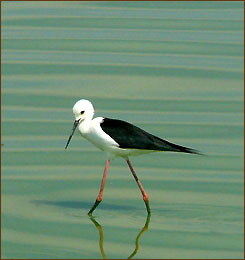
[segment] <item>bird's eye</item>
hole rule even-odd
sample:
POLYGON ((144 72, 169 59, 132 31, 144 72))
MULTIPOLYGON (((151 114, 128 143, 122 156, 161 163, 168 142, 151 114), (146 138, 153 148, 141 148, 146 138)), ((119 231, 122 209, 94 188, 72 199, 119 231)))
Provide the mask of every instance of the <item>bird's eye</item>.
POLYGON ((81 111, 80 114, 82 114, 86 111, 81 111))

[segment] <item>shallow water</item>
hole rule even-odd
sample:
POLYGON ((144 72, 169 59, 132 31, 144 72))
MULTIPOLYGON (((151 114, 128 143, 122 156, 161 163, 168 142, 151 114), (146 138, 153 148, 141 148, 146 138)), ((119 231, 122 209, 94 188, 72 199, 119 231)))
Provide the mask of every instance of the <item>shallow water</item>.
POLYGON ((238 2, 27 2, 2 2, 2 258, 129 258, 243 258, 243 3, 238 2), (150 198, 152 214, 148 219, 141 195, 124 161, 120 159, 112 161, 108 174, 103 201, 95 211, 95 220, 86 216, 98 193, 106 157, 76 133, 68 150, 64 150, 74 120, 71 109, 74 103, 81 98, 86 98, 93 102, 97 116, 105 116, 129 121, 166 140, 202 151, 207 156, 167 153, 155 153, 131 158, 132 163, 150 198))

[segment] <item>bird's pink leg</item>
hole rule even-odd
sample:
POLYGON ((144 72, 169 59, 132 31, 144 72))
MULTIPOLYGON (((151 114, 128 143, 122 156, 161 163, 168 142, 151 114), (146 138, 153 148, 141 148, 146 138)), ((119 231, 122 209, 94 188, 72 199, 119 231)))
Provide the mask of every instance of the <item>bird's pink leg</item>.
POLYGON ((104 185, 105 185, 107 173, 109 166, 110 162, 109 158, 106 163, 106 164, 102 180, 99 194, 94 204, 88 213, 88 215, 92 215, 92 213, 96 208, 102 200, 103 196, 104 185))
POLYGON ((149 205, 148 195, 145 191, 142 185, 135 172, 128 158, 127 160, 126 160, 133 175, 140 189, 143 196, 143 199, 145 203, 148 214, 150 214, 151 211, 149 205))

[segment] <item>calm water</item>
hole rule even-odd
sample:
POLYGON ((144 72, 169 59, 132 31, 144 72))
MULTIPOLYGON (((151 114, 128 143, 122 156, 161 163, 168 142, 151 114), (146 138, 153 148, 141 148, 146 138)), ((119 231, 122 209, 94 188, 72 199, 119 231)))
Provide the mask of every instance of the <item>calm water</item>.
POLYGON ((243 258, 243 2, 45 2, 2 2, 2 217, 2 258, 140 258, 243 258), (68 150, 64 150, 74 119, 71 109, 74 103, 81 98, 89 99, 95 105, 96 115, 122 119, 131 122, 164 139, 200 150, 208 156, 202 156, 168 153, 157 153, 131 158, 136 171, 150 197, 152 216, 148 220, 139 190, 125 162, 121 158, 111 162, 104 194, 104 200, 95 212, 95 220, 86 216, 98 193, 106 157, 76 133, 68 150))

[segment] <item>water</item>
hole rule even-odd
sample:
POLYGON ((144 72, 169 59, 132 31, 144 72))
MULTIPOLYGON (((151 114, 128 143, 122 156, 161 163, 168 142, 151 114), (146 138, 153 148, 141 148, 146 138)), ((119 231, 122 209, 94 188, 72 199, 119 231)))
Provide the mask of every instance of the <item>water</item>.
POLYGON ((129 258, 243 258, 243 2, 2 2, 2 258, 129 258), (147 218, 144 204, 137 186, 125 162, 121 158, 111 162, 103 200, 95 212, 95 220, 86 216, 98 193, 106 157, 76 133, 68 150, 64 150, 73 122, 72 106, 79 98, 86 98, 93 102, 97 115, 118 118, 131 122, 164 139, 202 151, 208 156, 167 153, 156 153, 131 158, 133 165, 149 196, 152 213, 151 218, 147 218))

